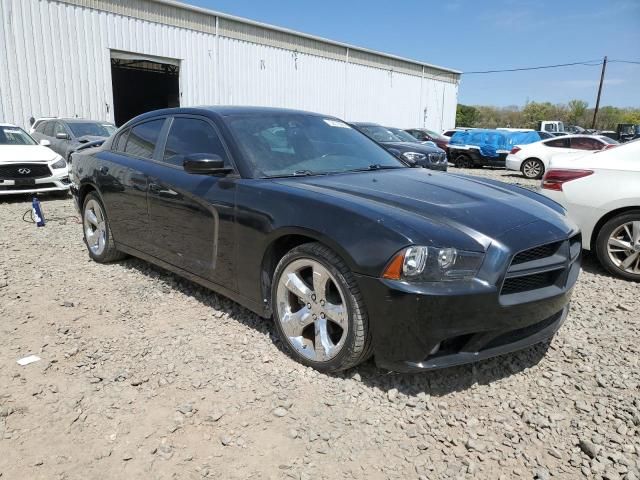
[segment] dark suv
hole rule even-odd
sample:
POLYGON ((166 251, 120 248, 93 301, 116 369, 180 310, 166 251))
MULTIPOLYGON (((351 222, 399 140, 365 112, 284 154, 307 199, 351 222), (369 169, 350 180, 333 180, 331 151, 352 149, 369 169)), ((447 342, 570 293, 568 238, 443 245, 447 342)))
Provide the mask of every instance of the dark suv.
POLYGON ((446 171, 448 166, 447 157, 445 151, 440 148, 417 142, 409 142, 395 134, 387 128, 375 123, 354 122, 350 124, 373 140, 377 142, 392 153, 413 164, 434 170, 446 171))
POLYGON ((105 139, 115 132, 116 128, 113 124, 106 122, 82 119, 51 119, 39 123, 36 127, 31 136, 38 141, 47 139, 50 143, 50 148, 67 160, 71 161, 71 154, 87 143, 105 139))

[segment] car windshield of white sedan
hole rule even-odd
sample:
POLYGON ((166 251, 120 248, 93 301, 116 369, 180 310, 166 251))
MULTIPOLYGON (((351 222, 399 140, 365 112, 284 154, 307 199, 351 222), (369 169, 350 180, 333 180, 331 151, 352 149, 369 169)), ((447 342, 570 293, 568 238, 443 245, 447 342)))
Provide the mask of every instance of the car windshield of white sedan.
POLYGON ((108 137, 115 131, 115 127, 109 124, 106 124, 94 122, 69 122, 68 125, 75 137, 91 136, 108 137))
POLYGON ((18 127, 11 127, 5 126, 0 128, 0 145, 36 145, 37 143, 23 130, 18 127))
POLYGON ((227 117, 227 123, 256 177, 276 177, 314 175, 408 167, 381 147, 347 124, 339 120, 318 116, 299 114, 273 114, 271 115, 239 115, 227 117))

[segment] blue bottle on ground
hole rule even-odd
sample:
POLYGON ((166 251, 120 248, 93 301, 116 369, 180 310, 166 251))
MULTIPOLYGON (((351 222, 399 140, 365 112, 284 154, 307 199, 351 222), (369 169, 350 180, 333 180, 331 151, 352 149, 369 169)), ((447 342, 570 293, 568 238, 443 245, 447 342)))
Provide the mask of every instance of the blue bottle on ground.
POLYGON ((42 211, 41 205, 37 197, 34 197, 32 201, 32 210, 34 222, 36 223, 37 227, 45 227, 45 220, 44 215, 42 211))

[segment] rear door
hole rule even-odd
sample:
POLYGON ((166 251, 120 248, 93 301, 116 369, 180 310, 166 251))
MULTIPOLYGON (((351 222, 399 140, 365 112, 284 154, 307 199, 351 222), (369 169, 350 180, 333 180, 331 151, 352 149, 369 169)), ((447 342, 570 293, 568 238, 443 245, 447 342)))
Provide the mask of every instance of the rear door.
POLYGON ((149 172, 149 193, 148 198, 152 248, 155 256, 166 262, 231 289, 235 290, 235 211, 236 175, 218 176, 187 173, 182 166, 185 156, 192 154, 217 154, 232 166, 229 153, 216 126, 207 118, 189 115, 177 115, 171 119, 162 153, 149 172))
POLYGON ((150 253, 150 235, 147 200, 148 176, 154 164, 154 159, 159 153, 159 143, 166 121, 166 117, 157 117, 141 122, 121 132, 115 137, 110 150, 98 153, 99 163, 96 174, 96 181, 104 201, 114 238, 117 242, 146 253, 150 253))

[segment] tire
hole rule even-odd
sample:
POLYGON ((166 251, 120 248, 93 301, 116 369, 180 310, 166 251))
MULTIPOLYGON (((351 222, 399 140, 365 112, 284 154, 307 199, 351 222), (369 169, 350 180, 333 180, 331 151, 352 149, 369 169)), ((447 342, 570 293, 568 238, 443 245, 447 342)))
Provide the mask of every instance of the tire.
POLYGON ((545 168, 543 163, 538 159, 532 158, 524 160, 521 166, 521 172, 524 177, 530 179, 541 179, 545 172, 545 168))
POLYGON ((107 263, 119 260, 127 256, 116 249, 114 243, 104 205, 98 195, 94 192, 90 192, 85 198, 83 203, 82 216, 84 240, 88 250, 89 256, 95 261, 99 263, 107 263))
POLYGON ((464 154, 461 154, 456 157, 455 164, 456 168, 472 168, 475 166, 474 165, 471 159, 468 155, 464 154))
POLYGON ((596 240, 596 255, 602 266, 610 273, 621 278, 634 281, 640 281, 640 237, 640 210, 633 210, 614 217, 606 222, 599 231, 596 240), (638 241, 633 242, 634 235, 638 241), (625 262, 630 262, 627 267, 625 262))
POLYGON ((335 372, 351 368, 368 359, 372 353, 372 343, 364 301, 352 273, 342 259, 330 249, 318 243, 307 243, 292 249, 279 261, 273 276, 271 301, 276 328, 290 356, 299 362, 322 372, 335 372))

